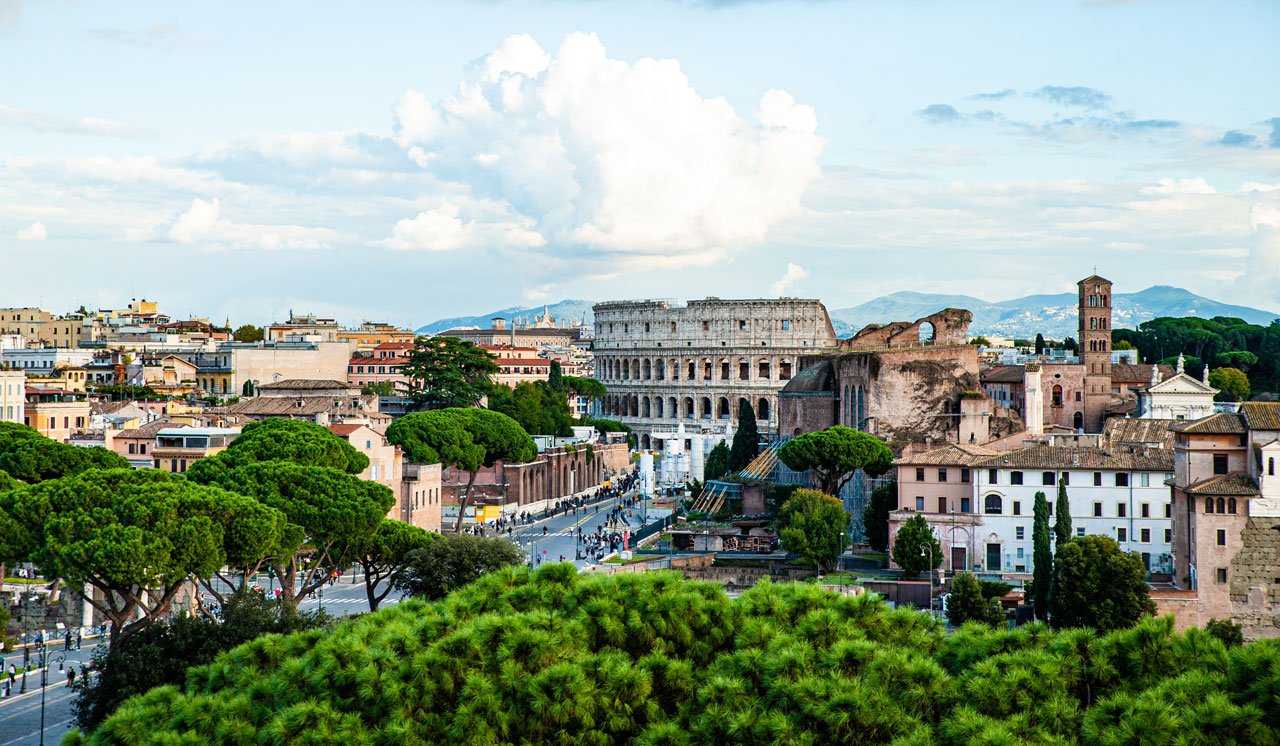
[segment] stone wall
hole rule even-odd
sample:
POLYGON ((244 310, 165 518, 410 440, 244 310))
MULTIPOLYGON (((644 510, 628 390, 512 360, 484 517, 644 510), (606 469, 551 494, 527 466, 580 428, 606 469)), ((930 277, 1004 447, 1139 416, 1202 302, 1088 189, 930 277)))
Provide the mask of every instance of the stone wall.
POLYGON ((756 411, 759 429, 772 430, 777 426, 777 393, 793 377, 799 357, 815 350, 835 348, 837 339, 825 307, 818 300, 730 300, 708 299, 675 306, 662 301, 611 302, 595 305, 595 372, 610 392, 601 403, 602 415, 629 424, 636 432, 642 449, 661 447, 648 436, 656 429, 672 430, 677 426, 718 431, 737 419, 740 402, 746 400, 756 411))
MULTIPOLYGON (((604 480, 626 469, 630 462, 630 452, 627 444, 592 444, 594 456, 589 460, 585 445, 552 448, 544 451, 536 461, 519 464, 507 464, 501 461, 478 471, 472 489, 472 505, 477 503, 476 497, 483 497, 483 504, 502 505, 505 513, 540 509, 543 504, 598 488, 604 480)), ((470 475, 455 468, 446 468, 441 476, 444 505, 457 507, 470 475)))

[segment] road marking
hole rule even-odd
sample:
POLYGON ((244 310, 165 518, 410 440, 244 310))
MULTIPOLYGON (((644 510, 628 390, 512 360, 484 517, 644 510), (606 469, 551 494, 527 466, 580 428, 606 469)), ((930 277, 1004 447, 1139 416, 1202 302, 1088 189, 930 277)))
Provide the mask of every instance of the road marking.
MULTIPOLYGON (((31 706, 15 712, 4 712, 4 717, 0 718, 0 722, 13 719, 15 717, 32 712, 37 711, 40 707, 38 702, 33 702, 31 706)), ((75 692, 55 698, 51 700, 46 698, 45 707, 66 700, 75 696, 75 692)), ((38 689, 35 693, 30 692, 26 695, 18 695, 22 698, 32 694, 39 695, 38 689)))
MULTIPOLYGON (((9 746, 25 739, 38 737, 43 732, 39 729, 14 739, 4 742, 1 746, 9 746)), ((68 719, 47 726, 42 730, 45 732, 71 723, 73 719, 68 719)))

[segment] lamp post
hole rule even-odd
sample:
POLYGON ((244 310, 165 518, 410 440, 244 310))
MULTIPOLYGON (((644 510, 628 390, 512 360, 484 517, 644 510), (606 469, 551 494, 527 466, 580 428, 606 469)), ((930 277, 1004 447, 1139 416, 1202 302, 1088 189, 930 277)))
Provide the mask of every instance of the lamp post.
POLYGON ((44 746, 45 718, 45 692, 47 688, 48 681, 47 680, 49 669, 55 658, 60 664, 61 671, 66 658, 65 653, 59 653, 47 657, 41 669, 41 704, 40 733, 39 742, 40 746, 44 746))
POLYGON ((921 553, 922 558, 927 558, 927 565, 926 569, 929 575, 929 579, 930 589, 929 593, 930 611, 931 616, 934 615, 933 592, 933 579, 932 550, 931 541, 922 548, 921 553))

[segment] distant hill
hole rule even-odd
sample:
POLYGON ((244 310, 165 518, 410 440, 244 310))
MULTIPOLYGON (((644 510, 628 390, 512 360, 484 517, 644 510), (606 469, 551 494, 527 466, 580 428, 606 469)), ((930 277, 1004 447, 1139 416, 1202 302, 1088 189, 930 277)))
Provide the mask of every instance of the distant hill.
MULTIPOLYGON (((999 302, 990 302, 967 296, 900 292, 878 298, 857 306, 829 311, 840 335, 848 335, 868 324, 903 320, 912 321, 947 307, 965 308, 975 315, 969 331, 971 335, 987 334, 1008 337, 1031 337, 1040 332, 1051 339, 1077 335, 1077 296, 1072 293, 1030 296, 999 302)), ((1118 293, 1113 295, 1113 326, 1117 328, 1136 328, 1139 323, 1158 317, 1237 317, 1254 324, 1269 325, 1280 313, 1221 303, 1172 286, 1154 286, 1136 293, 1118 293)))
MULTIPOLYGON (((463 327, 474 327, 489 328, 493 318, 501 317, 509 321, 513 318, 540 315, 544 309, 543 305, 526 307, 511 307, 476 316, 456 317, 438 320, 416 330, 416 334, 435 334, 449 329, 463 327)), ((593 318, 592 307, 595 302, 582 300, 566 300, 551 304, 546 304, 546 308, 563 324, 566 320, 576 323, 584 318, 590 323, 593 318)))
MULTIPOLYGON (((929 294, 905 291, 876 298, 857 306, 829 311, 838 335, 847 336, 868 324, 915 320, 948 307, 965 308, 975 315, 969 332, 973 335, 987 334, 1008 337, 1033 337, 1037 332, 1058 339, 1077 334, 1077 295, 1070 293, 1033 295, 994 303, 966 295, 929 294)), ((1280 313, 1218 302, 1175 287, 1154 285, 1142 292, 1113 295, 1113 326, 1131 328, 1155 317, 1237 317, 1254 324, 1269 325, 1280 313)), ((433 334, 450 328, 472 326, 487 328, 494 317, 512 318, 537 315, 542 312, 543 306, 507 308, 476 316, 442 319, 416 330, 421 334, 433 334)), ((592 301, 566 300, 547 305, 557 319, 593 322, 592 301)))

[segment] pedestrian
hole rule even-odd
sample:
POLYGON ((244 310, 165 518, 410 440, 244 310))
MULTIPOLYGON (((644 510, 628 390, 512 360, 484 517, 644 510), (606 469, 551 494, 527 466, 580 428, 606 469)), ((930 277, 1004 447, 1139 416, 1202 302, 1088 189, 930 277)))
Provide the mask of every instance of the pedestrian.
POLYGON ((70 688, 74 686, 76 674, 76 670, 74 666, 67 666, 67 687, 70 688))
POLYGON ((82 629, 78 629, 76 633, 76 640, 75 647, 78 651, 82 646, 82 629))

